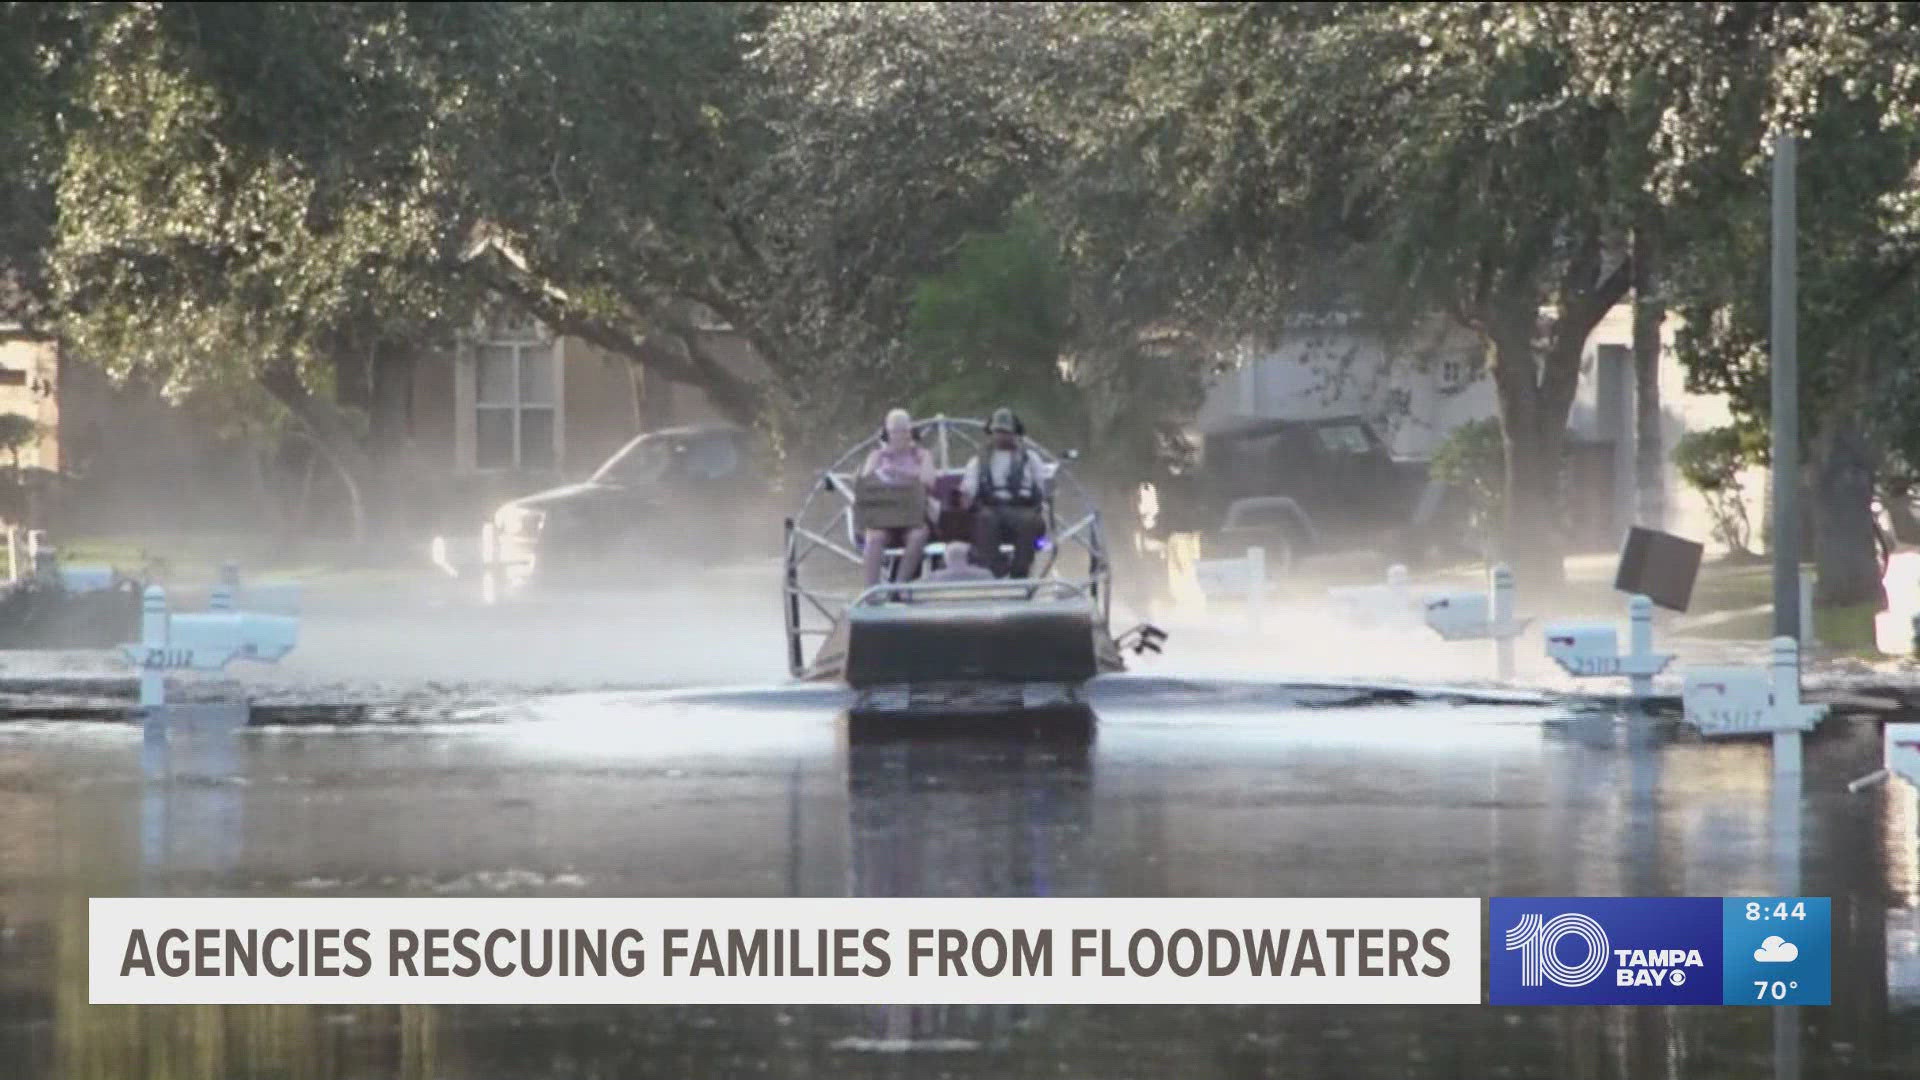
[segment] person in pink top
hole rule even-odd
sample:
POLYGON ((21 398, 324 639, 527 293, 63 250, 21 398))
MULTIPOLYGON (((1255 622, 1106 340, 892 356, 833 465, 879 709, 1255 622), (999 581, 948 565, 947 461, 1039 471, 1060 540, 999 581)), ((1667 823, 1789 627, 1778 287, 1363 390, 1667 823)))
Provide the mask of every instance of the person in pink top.
MULTIPOLYGON (((882 441, 868 456, 858 475, 862 478, 873 477, 882 483, 903 485, 918 482, 924 491, 930 491, 936 479, 936 466, 931 452, 917 443, 913 437, 911 416, 906 410, 895 408, 885 418, 882 441)), ((885 551, 896 544, 905 547, 894 580, 911 580, 918 575, 923 554, 930 535, 930 526, 924 522, 918 526, 906 529, 869 529, 865 532, 863 557, 866 584, 871 587, 879 582, 885 551)))

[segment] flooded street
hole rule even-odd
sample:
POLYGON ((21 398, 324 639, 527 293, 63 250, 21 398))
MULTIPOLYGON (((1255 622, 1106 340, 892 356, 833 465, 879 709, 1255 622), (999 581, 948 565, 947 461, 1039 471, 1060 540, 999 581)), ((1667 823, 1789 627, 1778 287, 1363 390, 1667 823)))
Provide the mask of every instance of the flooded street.
MULTIPOLYGON (((1139 676, 1104 684, 1091 738, 959 740, 874 736, 816 691, 577 695, 533 700, 496 723, 237 730, 238 709, 192 711, 165 755, 148 750, 136 726, 23 723, 0 728, 0 1052, 6 1077, 76 1080, 675 1077, 1086 1077, 1617 1078, 1774 1076, 1769 1009, 1221 1008, 777 1008, 91 1007, 85 1002, 88 896, 1054 896, 1738 895, 1771 893, 1766 745, 1703 745, 1658 722, 1573 717, 1536 706, 1421 704, 1346 706, 1241 685, 1231 695, 1139 676)), ((1877 729, 1837 720, 1807 750, 1804 894, 1833 897, 1834 1006, 1803 1009, 1805 1078, 1920 1076, 1920 950, 1914 939, 1920 828, 1911 791, 1895 784, 1848 796, 1845 784, 1878 764, 1877 729)))

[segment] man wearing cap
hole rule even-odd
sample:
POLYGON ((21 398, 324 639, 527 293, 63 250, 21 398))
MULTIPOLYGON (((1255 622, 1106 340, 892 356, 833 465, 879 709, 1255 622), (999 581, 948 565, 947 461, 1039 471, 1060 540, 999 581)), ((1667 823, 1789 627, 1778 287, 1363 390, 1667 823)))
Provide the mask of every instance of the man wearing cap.
POLYGON ((961 482, 961 496, 974 510, 974 534, 971 549, 973 561, 991 567, 997 576, 1025 578, 1030 574, 1038 540, 1045 530, 1043 503, 1051 471, 1037 454, 1023 444, 1024 428, 1010 408, 995 409, 986 427, 993 444, 985 456, 976 455, 968 464, 961 482), (1011 567, 1004 564, 999 548, 1005 542, 1013 543, 1011 567))

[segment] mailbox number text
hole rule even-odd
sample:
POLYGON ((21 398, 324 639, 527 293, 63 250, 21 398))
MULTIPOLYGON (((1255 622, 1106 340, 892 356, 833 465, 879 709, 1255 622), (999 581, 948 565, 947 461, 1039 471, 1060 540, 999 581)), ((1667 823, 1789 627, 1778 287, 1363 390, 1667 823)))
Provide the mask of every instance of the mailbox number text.
POLYGON ((165 668, 190 667, 193 662, 193 650, 188 648, 147 648, 141 666, 148 668, 165 668))

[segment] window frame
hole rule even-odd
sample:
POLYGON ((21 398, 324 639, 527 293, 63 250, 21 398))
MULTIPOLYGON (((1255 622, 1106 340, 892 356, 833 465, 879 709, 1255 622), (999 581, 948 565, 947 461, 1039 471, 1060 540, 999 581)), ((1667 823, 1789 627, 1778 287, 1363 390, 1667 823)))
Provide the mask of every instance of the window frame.
POLYGON ((562 366, 564 358, 558 339, 539 332, 539 327, 515 327, 503 327, 472 341, 466 357, 468 391, 462 402, 462 424, 472 432, 465 465, 477 474, 509 474, 519 472, 557 473, 562 468, 564 407, 562 366), (508 415, 512 439, 510 458, 504 462, 487 462, 483 451, 481 418, 488 413, 508 415), (482 397, 483 371, 489 353, 505 350, 512 356, 509 372, 510 400, 487 401, 482 397), (527 414, 545 411, 550 416, 549 445, 545 465, 528 464, 527 414), (525 384, 529 357, 544 356, 548 365, 549 388, 544 402, 527 400, 525 384))

